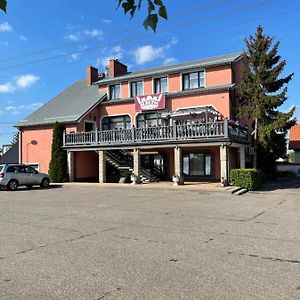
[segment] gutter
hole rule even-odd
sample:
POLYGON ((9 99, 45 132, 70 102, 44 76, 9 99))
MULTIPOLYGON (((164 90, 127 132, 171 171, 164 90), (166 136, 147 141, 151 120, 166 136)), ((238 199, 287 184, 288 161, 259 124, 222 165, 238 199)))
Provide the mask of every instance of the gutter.
POLYGON ((173 74, 178 72, 187 71, 200 68, 212 67, 231 64, 233 62, 235 62, 239 60, 244 56, 241 52, 240 54, 237 58, 233 59, 220 59, 218 62, 217 60, 213 62, 203 63, 199 62, 198 64, 196 63, 192 63, 191 61, 191 65, 180 66, 176 65, 172 67, 167 67, 164 69, 156 71, 155 68, 147 70, 141 71, 140 70, 140 74, 135 74, 139 72, 138 71, 131 74, 125 75, 121 75, 121 76, 102 80, 94 82, 93 85, 107 84, 111 84, 117 82, 129 80, 133 79, 144 78, 149 77, 154 75, 173 74))
MULTIPOLYGON (((187 90, 178 92, 175 92, 165 93, 166 98, 167 97, 180 97, 188 95, 206 94, 211 93, 223 91, 227 91, 231 90, 235 88, 235 84, 229 84, 231 85, 226 85, 213 87, 207 88, 200 88, 191 90, 187 90)), ((126 98, 115 100, 109 100, 101 103, 99 104, 110 105, 118 104, 133 103, 134 101, 134 97, 129 97, 131 98, 126 98)))

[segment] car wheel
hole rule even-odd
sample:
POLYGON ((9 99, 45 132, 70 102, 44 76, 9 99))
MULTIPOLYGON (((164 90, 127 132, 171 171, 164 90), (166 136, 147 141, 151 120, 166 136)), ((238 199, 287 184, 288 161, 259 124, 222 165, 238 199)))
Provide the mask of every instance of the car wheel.
POLYGON ((41 185, 40 183, 41 188, 48 188, 50 184, 50 180, 48 178, 44 178, 41 183, 41 185))
POLYGON ((18 188, 18 184, 17 180, 10 180, 8 184, 7 185, 7 190, 12 191, 17 189, 18 188))
POLYGON ((34 186, 32 185, 27 185, 26 187, 29 189, 30 189, 34 186))

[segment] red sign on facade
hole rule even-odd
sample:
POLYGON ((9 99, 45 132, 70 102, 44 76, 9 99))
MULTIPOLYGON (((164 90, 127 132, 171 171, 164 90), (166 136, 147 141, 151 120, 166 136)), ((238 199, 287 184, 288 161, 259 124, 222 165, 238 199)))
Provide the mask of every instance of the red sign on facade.
POLYGON ((155 94, 151 95, 137 96, 135 98, 135 110, 138 111, 154 110, 163 109, 165 108, 165 95, 163 94, 155 94))

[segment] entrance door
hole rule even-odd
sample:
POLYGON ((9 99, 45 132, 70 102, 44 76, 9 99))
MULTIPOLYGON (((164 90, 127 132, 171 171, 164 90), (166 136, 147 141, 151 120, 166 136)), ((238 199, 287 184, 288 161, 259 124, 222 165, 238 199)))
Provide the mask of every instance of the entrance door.
POLYGON ((85 128, 84 131, 86 132, 95 131, 96 129, 96 123, 92 122, 90 122, 86 121, 84 124, 85 128))
POLYGON ((143 167, 150 170, 150 172, 161 179, 166 176, 166 162, 165 155, 163 154, 146 154, 148 155, 143 155, 141 159, 142 164, 142 168, 143 167))
POLYGON ((183 173, 185 177, 186 178, 192 181, 194 180, 196 181, 211 178, 213 174, 212 173, 212 155, 208 153, 186 153, 184 154, 183 155, 183 173))

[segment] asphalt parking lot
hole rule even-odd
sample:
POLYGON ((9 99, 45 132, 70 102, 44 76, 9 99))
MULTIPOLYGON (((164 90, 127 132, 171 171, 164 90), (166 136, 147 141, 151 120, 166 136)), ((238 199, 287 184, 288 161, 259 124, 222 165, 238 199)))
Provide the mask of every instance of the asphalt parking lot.
POLYGON ((132 187, 107 187, 78 185, 52 188, 48 190, 21 190, 14 192, 0 191, 0 299, 189 299, 300 299, 300 189, 285 189, 271 192, 249 193, 242 196, 235 196, 217 191, 169 189, 144 189, 132 187))

